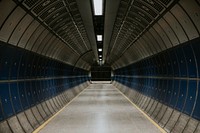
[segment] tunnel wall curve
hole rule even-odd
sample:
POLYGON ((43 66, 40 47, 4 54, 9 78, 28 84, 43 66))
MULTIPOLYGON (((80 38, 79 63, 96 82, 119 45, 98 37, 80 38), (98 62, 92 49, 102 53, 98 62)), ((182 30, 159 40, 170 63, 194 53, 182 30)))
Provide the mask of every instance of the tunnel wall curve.
POLYGON ((71 66, 44 56, 19 48, 13 46, 3 42, 0 42, 0 132, 3 133, 15 132, 22 133, 29 133, 36 129, 40 125, 53 115, 63 107, 74 97, 84 89, 88 86, 88 72, 85 70, 71 66))
MULTIPOLYGON (((126 12, 131 16, 127 16, 123 23, 127 23, 126 24, 122 33, 121 31, 121 38, 117 41, 118 45, 116 45, 116 51, 114 50, 115 54, 112 55, 118 57, 113 61, 112 68, 117 69, 139 61, 150 56, 154 55, 171 48, 182 44, 190 41, 196 38, 199 38, 200 34, 200 1, 198 0, 143 0, 145 1, 135 0, 135 2, 139 4, 137 4, 131 8, 135 10, 126 12), (163 9, 158 7, 163 4, 156 5, 156 2, 160 3, 165 2, 174 2, 174 6, 172 3, 172 7, 167 9, 164 13, 160 12, 156 12, 157 9, 163 9), (152 10, 156 15, 157 17, 151 20, 150 18, 150 23, 146 23, 149 22, 144 20, 149 18, 147 16, 152 16, 152 10), (130 29, 133 25, 137 29, 129 34, 130 29), (145 30, 141 29, 145 23, 149 26, 145 30), (117 49, 119 51, 124 50, 123 54, 116 53, 117 49), (141 7, 147 7, 148 13, 141 7), (141 9, 139 13, 137 13, 137 9, 141 9), (141 31, 138 34, 137 31, 141 31), (140 21, 137 20, 139 17, 140 21), (143 17, 141 14, 142 11, 143 17), (136 13, 133 12, 136 11, 136 13), (123 48, 122 46, 123 43, 123 48)), ((123 6, 119 7, 122 8, 123 6)), ((125 4, 128 5, 130 4, 125 4)), ((119 15, 122 16, 124 15, 119 15)))
POLYGON ((125 67, 115 70, 113 78, 113 84, 118 88, 125 94, 138 106, 145 112, 155 121, 168 132, 178 133, 182 132, 187 133, 200 133, 200 127, 199 123, 200 117, 200 93, 199 78, 200 74, 199 70, 200 64, 200 51, 199 53, 200 45, 200 38, 197 38, 160 53, 152 56, 143 60, 125 67))
MULTIPOLYGON (((0 16, 0 41, 10 44, 14 46, 22 48, 50 58, 55 59, 67 64, 74 65, 78 59, 81 54, 82 54, 90 48, 89 46, 82 45, 82 41, 79 40, 81 35, 77 32, 81 29, 79 26, 83 27, 81 22, 78 23, 81 24, 77 26, 74 24, 79 22, 73 22, 73 18, 69 16, 69 11, 65 11, 67 7, 62 3, 66 3, 64 1, 60 1, 48 0, 44 1, 38 0, 0 0, 0 7, 1 11, 0 16), (84 48, 88 46, 88 49, 84 48)), ((76 66, 83 69, 88 70, 90 69, 90 64, 86 61, 81 58, 76 66)), ((81 33, 85 34, 83 29, 81 33)), ((71 1, 73 4, 75 2, 71 1)), ((76 3, 74 6, 76 7, 76 3)), ((76 13, 80 13, 76 11, 76 13)))

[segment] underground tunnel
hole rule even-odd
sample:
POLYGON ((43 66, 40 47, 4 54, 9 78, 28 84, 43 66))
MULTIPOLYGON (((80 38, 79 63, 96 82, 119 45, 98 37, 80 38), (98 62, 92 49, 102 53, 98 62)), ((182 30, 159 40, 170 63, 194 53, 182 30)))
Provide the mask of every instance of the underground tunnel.
POLYGON ((200 85, 199 81, 200 71, 200 0, 0 0, 0 133, 67 133, 160 133, 200 133, 200 85))

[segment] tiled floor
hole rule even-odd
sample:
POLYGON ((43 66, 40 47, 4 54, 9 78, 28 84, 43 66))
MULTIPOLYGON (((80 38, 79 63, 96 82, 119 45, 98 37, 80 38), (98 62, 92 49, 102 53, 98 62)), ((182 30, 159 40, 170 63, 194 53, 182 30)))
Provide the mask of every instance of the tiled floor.
POLYGON ((116 88, 111 84, 100 84, 96 83, 91 85, 68 106, 41 130, 40 133, 158 133, 161 131, 155 126, 139 111, 122 95, 118 92, 116 88))

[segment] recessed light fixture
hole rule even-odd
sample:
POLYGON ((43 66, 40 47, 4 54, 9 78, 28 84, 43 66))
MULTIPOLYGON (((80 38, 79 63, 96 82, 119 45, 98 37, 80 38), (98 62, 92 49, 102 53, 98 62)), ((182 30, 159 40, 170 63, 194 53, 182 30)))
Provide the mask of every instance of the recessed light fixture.
POLYGON ((93 0, 93 1, 94 15, 98 16, 99 15, 103 15, 103 0, 93 0))
POLYGON ((99 48, 98 51, 101 52, 102 52, 102 48, 99 48))
POLYGON ((103 55, 99 55, 100 59, 102 56, 103 55))
POLYGON ((98 59, 101 61, 102 61, 102 59, 98 59))
POLYGON ((97 35, 97 41, 102 41, 102 35, 97 35))

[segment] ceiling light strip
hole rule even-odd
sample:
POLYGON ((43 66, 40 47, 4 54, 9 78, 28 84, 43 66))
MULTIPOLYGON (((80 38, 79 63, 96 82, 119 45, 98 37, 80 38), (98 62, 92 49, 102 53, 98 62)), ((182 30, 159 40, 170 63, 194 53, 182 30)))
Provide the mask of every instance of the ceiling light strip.
POLYGON ((97 16, 103 15, 103 0, 93 0, 93 1, 94 15, 97 16))

